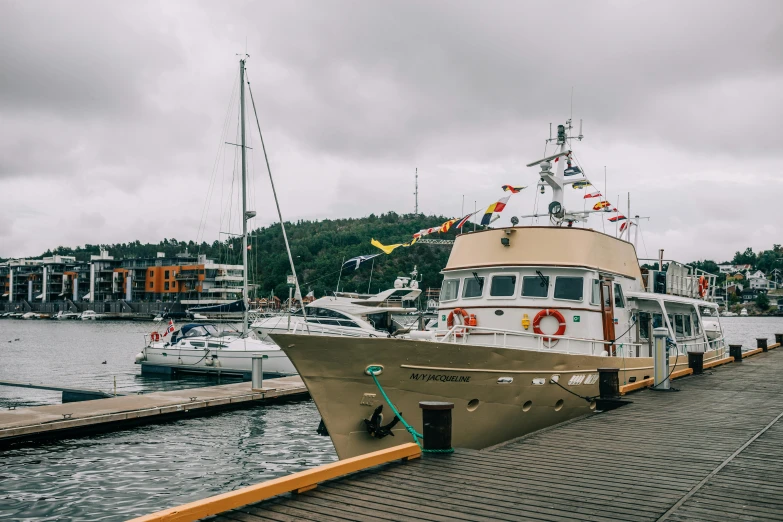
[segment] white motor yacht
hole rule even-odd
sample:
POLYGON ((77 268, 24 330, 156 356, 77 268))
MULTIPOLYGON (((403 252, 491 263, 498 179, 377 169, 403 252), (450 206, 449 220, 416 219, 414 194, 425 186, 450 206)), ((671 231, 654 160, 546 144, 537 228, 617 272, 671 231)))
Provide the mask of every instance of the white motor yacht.
POLYGON ((86 310, 80 314, 79 318, 84 321, 87 320, 101 320, 106 318, 106 314, 99 314, 92 310, 86 310))
POLYGON ((414 302, 421 293, 414 274, 414 278, 398 277, 393 288, 373 295, 344 292, 336 292, 332 295, 320 298, 307 305, 305 310, 307 321, 301 309, 291 313, 258 319, 250 326, 263 341, 269 339, 269 334, 290 332, 314 335, 327 335, 357 337, 387 337, 407 334, 411 329, 393 316, 417 312, 414 302))
POLYGON ((59 320, 75 320, 80 318, 80 314, 75 312, 60 311, 52 317, 52 319, 59 320))
POLYGON ((750 314, 748 314, 748 310, 746 308, 742 308, 739 315, 741 317, 746 317, 750 314))

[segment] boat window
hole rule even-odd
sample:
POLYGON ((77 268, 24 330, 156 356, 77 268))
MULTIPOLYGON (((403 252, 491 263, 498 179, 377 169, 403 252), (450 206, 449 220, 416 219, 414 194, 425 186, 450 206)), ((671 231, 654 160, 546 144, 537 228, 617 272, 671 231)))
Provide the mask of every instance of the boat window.
POLYGON ((207 329, 203 326, 197 326, 190 329, 185 333, 184 337, 187 338, 195 337, 204 336, 208 335, 207 329))
POLYGON ((448 301, 457 299, 460 280, 458 279, 444 279, 440 295, 440 301, 448 301))
POLYGON ((382 330, 387 331, 392 325, 390 318, 390 314, 385 312, 380 312, 382 313, 369 314, 366 316, 368 321, 377 330, 382 330))
POLYGON ((659 313, 655 313, 654 315, 653 313, 653 328, 658 328, 665 327, 663 319, 663 315, 659 313))
POLYGON ((684 316, 680 314, 676 314, 674 318, 674 323, 675 333, 676 337, 683 337, 685 333, 684 322, 684 316))
POLYGON ((684 322, 684 333, 686 337, 690 337, 693 335, 692 328, 691 316, 689 315, 685 315, 683 316, 684 322))
POLYGON ((701 324, 697 315, 694 315, 693 318, 694 335, 701 335, 701 324))
POLYGON ((625 308, 625 303, 624 298, 621 286, 615 282, 614 287, 615 308, 625 308))
POLYGON ((591 294, 590 304, 595 305, 600 305, 600 281, 597 279, 592 279, 591 294))
POLYGON ((210 336, 219 336, 219 332, 215 326, 213 325, 204 325, 204 328, 210 336))
POLYGON ((474 298, 481 297, 483 293, 484 277, 476 276, 471 276, 465 278, 463 285, 463 291, 462 298, 474 298))
POLYGON ((549 278, 547 275, 542 278, 538 276, 523 276, 522 293, 522 297, 534 297, 545 298, 548 296, 549 278))
POLYGON ((499 297, 505 297, 514 296, 517 276, 515 275, 500 275, 492 277, 490 292, 490 296, 499 297))
POLYGON ((650 323, 651 317, 649 312, 639 312, 638 316, 639 332, 639 337, 642 339, 650 339, 650 323))
POLYGON ((559 299, 578 301, 583 301, 583 289, 584 283, 582 277, 558 276, 555 281, 554 298, 559 299))

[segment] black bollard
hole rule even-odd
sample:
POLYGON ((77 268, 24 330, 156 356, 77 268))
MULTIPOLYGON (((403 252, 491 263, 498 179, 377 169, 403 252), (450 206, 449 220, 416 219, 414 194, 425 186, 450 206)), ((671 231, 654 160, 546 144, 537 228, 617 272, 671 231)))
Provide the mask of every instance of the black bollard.
POLYGON ((742 345, 730 344, 729 346, 729 350, 730 356, 734 357, 735 362, 741 362, 742 360, 742 345))
POLYGON ((452 451, 451 441, 452 439, 452 410, 454 407, 454 403, 431 401, 422 401, 418 403, 422 410, 423 424, 423 448, 425 451, 448 452, 452 451))
POLYGON ((782 345, 779 347, 783 347, 783 333, 776 333, 775 336, 775 341, 778 345, 782 345))
POLYGON ((613 399, 620 396, 619 389, 619 368, 600 368, 597 370, 599 373, 599 393, 601 399, 613 399))
POLYGON ((688 362, 689 368, 693 369, 693 375, 699 375, 703 373, 703 352, 688 352, 688 362))
POLYGON ((768 352, 768 349, 767 338, 757 338, 757 348, 761 348, 763 352, 768 352))

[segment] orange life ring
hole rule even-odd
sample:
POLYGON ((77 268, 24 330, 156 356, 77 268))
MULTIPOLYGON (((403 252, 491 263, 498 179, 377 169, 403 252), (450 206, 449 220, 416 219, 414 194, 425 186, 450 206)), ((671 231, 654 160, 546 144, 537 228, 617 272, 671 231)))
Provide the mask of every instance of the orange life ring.
MULTIPOLYGON (((536 334, 542 335, 543 333, 540 327, 540 323, 543 318, 547 316, 555 317, 559 323, 559 329, 552 335, 559 336, 565 335, 566 327, 565 317, 556 309, 546 309, 540 311, 535 317, 533 321, 533 329, 536 334)), ((543 340, 547 342, 558 341, 558 339, 551 339, 553 338, 544 336, 543 340)))
POLYGON ((151 335, 151 340, 154 342, 156 342, 160 340, 160 334, 157 332, 153 332, 151 335))
POLYGON ((699 293, 702 298, 706 296, 709 285, 709 283, 706 277, 700 275, 699 280, 699 293))
MULTIPOLYGON (((471 317, 465 309, 460 308, 456 308, 450 312, 447 318, 447 326, 450 330, 454 325, 455 319, 455 315, 461 315, 462 319, 461 321, 463 325, 472 326, 476 326, 475 322, 475 316, 472 316, 472 322, 471 317)), ((457 337, 461 337, 463 335, 462 331, 455 334, 457 337)))

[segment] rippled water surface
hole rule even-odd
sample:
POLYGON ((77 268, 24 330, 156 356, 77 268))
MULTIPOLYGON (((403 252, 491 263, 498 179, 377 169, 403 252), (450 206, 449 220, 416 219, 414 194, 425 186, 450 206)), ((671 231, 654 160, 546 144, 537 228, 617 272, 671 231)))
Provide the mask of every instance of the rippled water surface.
MULTIPOLYGON (((0 453, 0 520, 122 520, 259 482, 337 459, 329 438, 314 434, 320 416, 310 400, 222 413, 217 415, 131 429, 123 431, 13 448, 0 453)), ((72 322, 0 320, 0 379, 113 390, 115 377, 118 391, 144 392, 218 384, 214 378, 192 377, 174 380, 141 376, 133 359, 143 343, 143 336, 152 330, 151 323, 115 322, 72 322)), ((756 347, 755 337, 766 337, 772 342, 774 333, 783 331, 783 318, 720 318, 730 343, 742 343, 747 350, 756 347)), ((60 403, 60 393, 0 386, 0 408, 60 403)))
MULTIPOLYGON (((123 520, 336 460, 330 439, 314 434, 320 417, 312 401, 300 401, 221 413, 216 415, 46 443, 0 451, 0 520, 123 520)), ((0 320, 0 381, 9 380, 98 389, 112 391, 115 377, 118 391, 144 392, 213 385, 219 382, 213 378, 195 376, 175 380, 156 377, 142 377, 133 360, 152 328, 152 323, 0 320)), ((60 404, 60 393, 0 386, 0 408, 60 404)))

